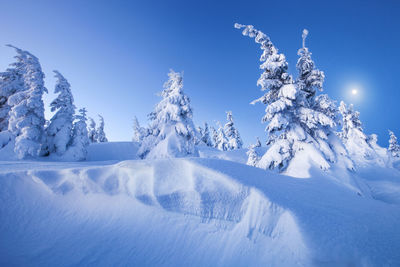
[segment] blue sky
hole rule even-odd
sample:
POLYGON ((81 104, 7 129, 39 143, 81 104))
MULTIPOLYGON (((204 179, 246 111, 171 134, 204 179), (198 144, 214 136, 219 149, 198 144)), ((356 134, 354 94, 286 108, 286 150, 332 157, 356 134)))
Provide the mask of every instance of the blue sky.
MULTIPOLYGON (((106 122, 106 132, 110 140, 130 140, 132 135, 132 119, 135 114, 142 124, 146 124, 146 116, 159 100, 157 93, 161 90, 170 68, 176 71, 184 71, 185 89, 192 101, 195 123, 225 121, 225 111, 232 110, 237 125, 246 144, 255 141, 255 135, 265 139, 264 125, 260 123, 265 107, 260 104, 253 106, 248 103, 262 95, 255 83, 260 75, 259 62, 260 50, 253 40, 242 36, 239 31, 233 28, 233 23, 251 24, 268 34, 276 46, 288 58, 290 71, 295 75, 296 53, 301 44, 301 34, 303 27, 311 31, 307 42, 317 66, 326 73, 325 91, 334 99, 353 103, 361 113, 361 117, 366 133, 377 133, 382 145, 387 145, 387 128, 400 135, 398 72, 400 59, 400 1, 258 1, 39 1, 2 1, 0 44, 10 43, 33 53, 39 58, 46 76, 46 85, 51 93, 45 97, 46 107, 53 97, 54 81, 52 70, 58 69, 71 83, 77 107, 87 107, 90 116, 103 115, 106 122), (360 93, 355 97, 348 93, 355 86, 360 93)), ((12 60, 13 51, 3 45, 0 49, 0 68, 5 69, 12 60)))

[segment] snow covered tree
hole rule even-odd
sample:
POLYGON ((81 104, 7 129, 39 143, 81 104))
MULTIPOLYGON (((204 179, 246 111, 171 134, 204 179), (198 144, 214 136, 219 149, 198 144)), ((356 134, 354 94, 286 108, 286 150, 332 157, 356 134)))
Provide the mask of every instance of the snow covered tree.
POLYGON ((228 145, 227 149, 229 150, 233 150, 242 148, 243 143, 241 139, 240 135, 237 129, 235 128, 232 113, 233 112, 229 111, 227 113, 227 122, 224 127, 224 129, 225 135, 228 140, 228 145))
POLYGON ((63 75, 61 75, 58 71, 54 71, 57 81, 54 93, 59 95, 51 102, 50 106, 52 112, 56 112, 54 116, 51 119, 49 125, 46 129, 46 141, 44 146, 42 150, 44 154, 55 153, 61 157, 66 151, 68 146, 71 141, 72 130, 75 110, 74 101, 71 90, 70 85, 63 75))
POLYGON ((299 51, 300 58, 297 64, 297 68, 299 72, 299 78, 294 82, 288 72, 288 64, 283 54, 279 54, 276 48, 265 34, 257 30, 251 25, 234 24, 236 28, 240 29, 244 28, 243 35, 255 38, 255 42, 260 44, 263 51, 260 59, 261 63, 260 68, 264 70, 258 81, 262 91, 267 91, 263 96, 251 103, 261 102, 267 106, 262 122, 269 122, 266 130, 268 134, 267 144, 268 149, 258 163, 258 167, 268 169, 286 170, 289 164, 295 157, 297 153, 309 157, 323 169, 329 168, 328 161, 335 161, 335 154, 331 148, 329 139, 335 138, 333 131, 335 124, 334 120, 323 112, 323 100, 327 99, 322 97, 316 101, 315 96, 316 89, 322 90, 324 76, 323 72, 315 69, 315 65, 311 58, 311 54, 305 46, 305 38, 309 32, 303 31, 303 46, 299 51))
POLYGON ((108 140, 104 131, 104 125, 105 127, 104 119, 101 115, 97 115, 99 116, 100 123, 97 129, 97 141, 101 143, 102 142, 108 142, 108 140))
POLYGON ((6 131, 8 130, 9 114, 11 107, 8 103, 8 98, 12 95, 19 91, 25 90, 24 83, 23 79, 24 63, 20 55, 17 56, 17 61, 11 64, 9 68, 4 72, 0 73, 0 132, 6 131))
POLYGON ((257 146, 257 144, 255 145, 250 145, 249 149, 246 154, 248 155, 248 159, 246 164, 250 166, 257 166, 259 159, 259 157, 256 150, 257 146))
POLYGON ((359 111, 354 111, 352 105, 347 106, 342 100, 339 107, 339 110, 342 116, 342 132, 338 134, 341 138, 353 160, 357 162, 361 162, 365 159, 371 159, 376 157, 376 153, 370 144, 368 135, 364 134, 361 122, 359 118, 359 111))
POLYGON ((201 140, 206 146, 210 146, 210 147, 212 146, 212 142, 210 136, 209 128, 207 123, 204 123, 204 130, 202 131, 201 140))
POLYGON ((218 133, 216 129, 212 126, 210 126, 211 133, 212 135, 212 139, 213 147, 216 148, 217 148, 218 133))
POLYGON ((93 118, 88 117, 89 121, 88 132, 88 137, 91 143, 97 143, 98 138, 97 135, 96 123, 93 118))
POLYGON ((222 151, 225 151, 229 149, 229 141, 226 136, 225 133, 224 129, 220 123, 219 124, 218 122, 219 126, 217 133, 217 137, 215 145, 216 148, 222 151))
POLYGON ((66 157, 73 160, 80 161, 85 160, 87 155, 87 147, 90 142, 88 136, 87 125, 86 123, 87 119, 86 114, 87 112, 85 108, 79 110, 80 114, 75 116, 76 121, 74 122, 73 129, 72 140, 71 144, 68 148, 66 153, 66 157))
POLYGON ((169 79, 164 85, 164 89, 161 93, 162 99, 156 106, 154 111, 149 115, 151 122, 149 129, 149 134, 143 141, 138 153, 141 158, 160 158, 194 156, 198 156, 198 152, 195 146, 195 141, 197 137, 197 132, 192 120, 192 109, 190 106, 190 100, 188 96, 183 93, 183 75, 172 70, 168 73, 169 79))
POLYGON ((314 98, 316 93, 316 89, 323 91, 324 74, 323 72, 315 68, 315 64, 311 57, 311 53, 305 45, 305 41, 308 34, 308 30, 304 29, 303 31, 302 38, 303 39, 302 48, 299 49, 298 54, 300 56, 297 62, 296 67, 299 73, 297 81, 297 85, 298 87, 304 95, 305 100, 309 102, 308 106, 312 106, 314 98))
POLYGON ((148 136, 148 130, 145 128, 140 126, 139 122, 136 116, 135 115, 133 124, 134 134, 132 140, 135 142, 141 143, 143 139, 147 136, 148 136))
POLYGON ((269 122, 266 130, 268 134, 267 144, 270 146, 266 153, 261 159, 259 163, 259 167, 269 169, 275 169, 284 170, 293 156, 294 156, 293 145, 297 140, 306 140, 305 134, 294 117, 295 103, 298 93, 297 89, 293 82, 292 78, 288 73, 288 64, 283 54, 280 54, 267 35, 256 29, 251 25, 247 25, 235 24, 235 28, 239 29, 244 28, 243 35, 255 38, 255 42, 260 44, 263 52, 260 59, 261 63, 260 68, 264 70, 257 83, 261 88, 262 91, 267 91, 262 97, 252 102, 253 103, 260 102, 266 105, 266 113, 262 119, 262 122, 269 122))
POLYGON ((389 145, 388 150, 393 157, 400 157, 400 146, 397 141, 397 138, 393 132, 389 130, 390 139, 389 140, 389 145))
POLYGON ((14 150, 18 158, 22 159, 31 156, 35 157, 39 154, 44 137, 44 126, 45 122, 44 113, 44 106, 42 96, 47 90, 44 86, 44 76, 38 59, 30 53, 22 50, 13 46, 8 45, 16 50, 17 54, 16 58, 18 63, 16 66, 19 69, 16 71, 22 75, 23 89, 16 92, 8 98, 8 104, 11 108, 9 112, 9 120, 8 129, 15 137, 15 145, 14 150))

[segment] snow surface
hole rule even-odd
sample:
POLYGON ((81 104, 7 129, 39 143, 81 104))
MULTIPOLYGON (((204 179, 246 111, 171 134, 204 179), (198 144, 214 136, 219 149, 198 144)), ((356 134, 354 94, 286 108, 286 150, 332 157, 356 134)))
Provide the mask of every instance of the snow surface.
POLYGON ((199 146, 200 158, 161 159, 155 160, 135 160, 137 144, 129 142, 91 144, 88 149, 88 162, 26 161, 0 161, 0 266, 369 266, 400 266, 400 171, 395 168, 365 166, 353 172, 337 167, 325 172, 316 166, 310 168, 308 179, 298 179, 245 165, 247 158, 245 150, 221 151, 208 147, 199 146))

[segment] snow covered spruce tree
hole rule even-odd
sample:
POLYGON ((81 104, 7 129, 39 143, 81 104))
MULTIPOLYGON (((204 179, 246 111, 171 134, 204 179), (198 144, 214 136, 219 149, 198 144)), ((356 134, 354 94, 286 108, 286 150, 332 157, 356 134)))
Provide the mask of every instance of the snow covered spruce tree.
POLYGON ((105 127, 104 119, 101 115, 97 115, 99 116, 100 123, 97 130, 97 141, 101 143, 102 142, 108 142, 108 140, 104 131, 104 125, 105 127))
POLYGON ((68 146, 71 142, 72 131, 75 109, 73 96, 71 90, 70 85, 63 75, 56 71, 54 71, 57 80, 54 93, 59 95, 50 103, 51 111, 57 113, 52 117, 46 130, 46 139, 41 152, 45 155, 55 153, 59 156, 62 156, 66 151, 68 146))
MULTIPOLYGON (((267 144, 268 148, 266 153, 262 156, 257 166, 261 168, 285 171, 298 153, 311 159, 323 169, 330 168, 328 161, 335 161, 334 154, 327 143, 322 141, 328 140, 327 136, 332 134, 335 122, 320 110, 321 106, 316 104, 315 97, 315 88, 321 90, 324 76, 322 72, 316 69, 311 58, 311 54, 305 46, 305 39, 308 32, 303 31, 303 46, 299 51, 300 58, 297 64, 297 68, 299 72, 299 78, 294 82, 292 78, 288 73, 288 64, 283 54, 279 54, 276 48, 265 34, 257 30, 251 25, 234 24, 236 28, 240 29, 244 28, 243 35, 255 38, 256 43, 260 44, 263 51, 260 59, 261 63, 260 68, 264 71, 257 82, 262 91, 267 91, 263 96, 251 103, 261 102, 266 105, 266 114, 261 121, 269 123, 266 129, 268 135, 267 144)), ((302 156, 296 158, 301 161, 302 156)))
POLYGON ((210 130, 212 135, 212 144, 214 145, 211 145, 215 148, 217 148, 218 133, 216 129, 212 126, 210 126, 210 130))
POLYGON ((135 115, 133 122, 133 128, 134 132, 133 136, 132 141, 136 142, 141 143, 144 138, 148 135, 148 131, 145 127, 141 127, 138 120, 136 116, 135 115))
POLYGON ((224 127, 224 132, 226 137, 228 141, 227 149, 229 150, 233 150, 242 148, 243 143, 239 133, 237 129, 235 128, 232 113, 233 112, 229 111, 227 113, 227 122, 224 127))
POLYGON ((24 83, 23 79, 24 63, 21 57, 23 55, 18 54, 16 57, 17 61, 11 64, 9 68, 7 68, 5 72, 0 73, 0 132, 8 131, 9 118, 9 114, 11 107, 8 103, 9 97, 18 92, 25 90, 24 83))
POLYGON ((194 144, 197 137, 197 132, 192 120, 192 109, 190 106, 190 100, 188 96, 183 93, 183 78, 182 74, 170 70, 168 80, 164 85, 164 89, 161 93, 162 99, 156 106, 153 112, 149 115, 151 122, 149 129, 149 135, 145 137, 137 154, 142 158, 164 158, 175 157, 198 156, 198 151, 194 144))
POLYGON ((257 166, 259 159, 259 157, 256 150, 257 146, 257 144, 252 144, 254 145, 250 145, 249 150, 245 153, 248 155, 248 159, 246 164, 250 166, 257 166))
POLYGON ((225 133, 224 129, 220 123, 218 122, 219 127, 217 132, 217 136, 216 140, 215 145, 216 148, 222 151, 227 151, 229 148, 229 141, 226 136, 225 133))
POLYGON ((205 145, 211 147, 213 145, 210 137, 210 132, 209 127, 207 123, 204 123, 204 130, 202 131, 201 140, 205 145))
POLYGON ((88 132, 88 137, 90 142, 92 143, 96 143, 98 138, 97 139, 97 134, 96 123, 93 118, 90 118, 89 116, 88 121, 89 119, 88 132))
POLYGON ((393 157, 400 157, 400 146, 397 141, 397 138, 393 132, 389 130, 389 135, 390 135, 388 151, 393 157))
POLYGON ((44 113, 44 106, 42 96, 47 90, 44 86, 44 76, 38 59, 30 53, 22 50, 13 46, 8 45, 16 50, 17 56, 16 72, 21 75, 21 88, 8 98, 8 104, 11 108, 9 112, 9 118, 8 129, 15 138, 15 145, 14 150, 18 158, 22 159, 30 156, 34 157, 39 155, 44 137, 44 126, 45 122, 44 113))
POLYGON ((87 153, 87 148, 90 143, 88 135, 87 126, 86 122, 87 120, 86 114, 87 112, 85 108, 79 110, 80 115, 75 115, 76 120, 73 125, 72 140, 71 144, 68 148, 67 152, 65 154, 67 159, 72 160, 81 161, 86 159, 87 153))
POLYGON ((378 157, 377 156, 375 150, 371 147, 369 138, 363 131, 362 124, 359 118, 359 112, 354 110, 352 105, 347 106, 342 100, 339 107, 339 110, 342 116, 342 131, 339 135, 346 147, 352 159, 358 163, 363 162, 365 159, 370 160, 378 157))

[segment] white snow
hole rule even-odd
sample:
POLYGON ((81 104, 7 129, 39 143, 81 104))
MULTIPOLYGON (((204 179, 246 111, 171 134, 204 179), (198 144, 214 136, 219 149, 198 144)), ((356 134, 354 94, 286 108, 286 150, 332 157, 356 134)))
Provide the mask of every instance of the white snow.
POLYGON ((395 266, 400 264, 400 229, 398 225, 400 218, 400 171, 394 168, 364 167, 354 172, 333 166, 328 173, 316 168, 310 170, 308 179, 297 179, 245 165, 247 158, 245 149, 222 151, 206 146, 199 146, 200 158, 161 159, 155 160, 134 160, 138 144, 129 142, 92 143, 88 148, 88 162, 23 161, 0 161, 0 266, 24 265, 37 266, 266 266, 395 266))

